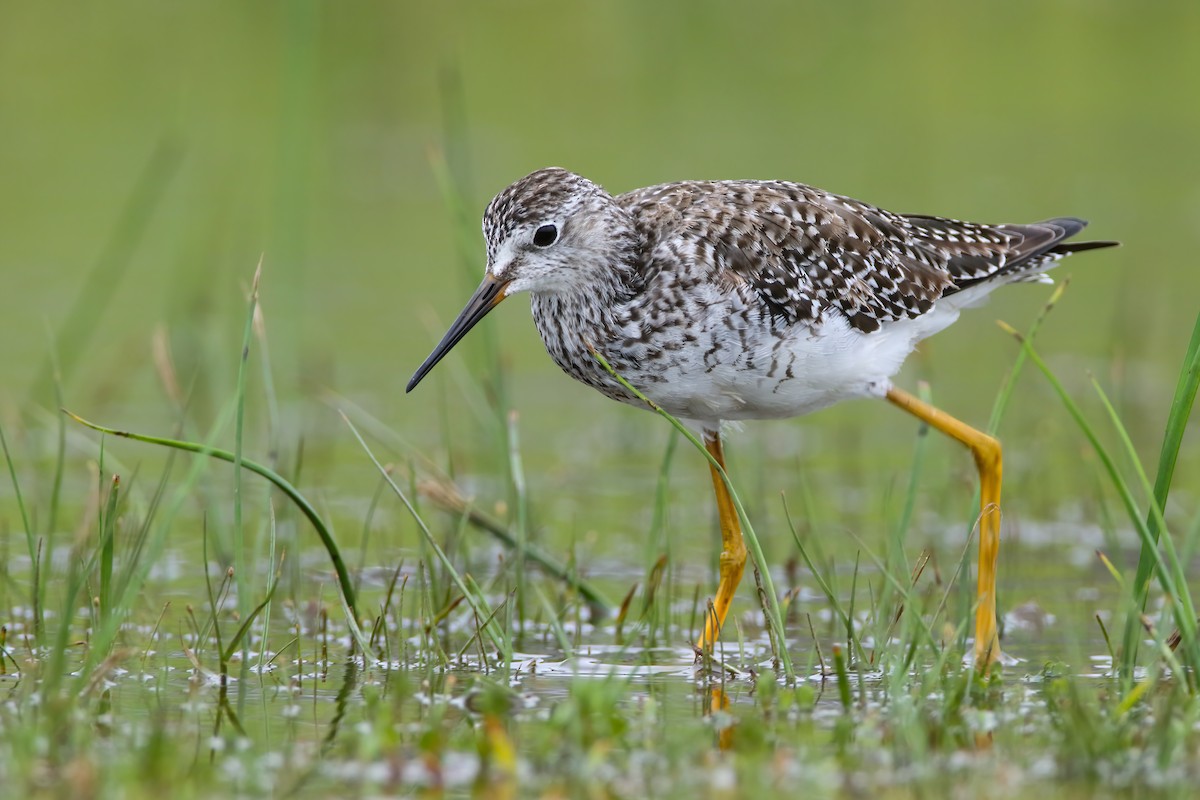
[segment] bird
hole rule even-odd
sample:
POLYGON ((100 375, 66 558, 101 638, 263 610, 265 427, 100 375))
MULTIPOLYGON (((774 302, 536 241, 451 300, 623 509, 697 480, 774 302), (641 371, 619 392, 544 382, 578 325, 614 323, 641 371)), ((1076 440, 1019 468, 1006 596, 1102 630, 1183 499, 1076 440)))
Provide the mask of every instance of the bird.
POLYGON ((528 293, 534 323, 552 360, 571 377, 624 404, 648 405, 613 376, 618 374, 641 395, 700 434, 708 454, 722 539, 718 582, 696 648, 715 647, 748 559, 739 519, 724 477, 723 425, 740 421, 799 417, 852 398, 882 398, 964 445, 972 453, 981 484, 974 660, 984 670, 1000 657, 996 612, 996 571, 999 549, 1002 452, 999 441, 892 384, 892 379, 919 342, 952 324, 963 309, 978 304, 997 287, 1016 282, 1052 282, 1045 272, 1070 254, 1117 245, 1110 241, 1066 242, 1087 226, 1081 218, 1061 217, 1031 224, 980 224, 937 216, 902 214, 796 182, 780 180, 689 180, 646 187, 615 195, 585 177, 557 166, 534 171, 500 191, 487 205, 482 223, 487 255, 483 281, 405 388, 410 392, 469 331, 508 296, 528 293))

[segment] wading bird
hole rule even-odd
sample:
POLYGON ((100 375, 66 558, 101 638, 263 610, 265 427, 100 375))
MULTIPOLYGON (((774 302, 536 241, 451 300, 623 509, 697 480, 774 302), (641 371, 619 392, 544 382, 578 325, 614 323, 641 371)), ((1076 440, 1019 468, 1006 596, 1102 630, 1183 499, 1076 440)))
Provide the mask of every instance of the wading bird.
MULTIPOLYGON (((997 441, 892 385, 891 379, 919 342, 953 323, 961 311, 1008 282, 1049 281, 1043 273, 1066 255, 1116 244, 1112 242, 1063 243, 1085 227, 1085 221, 1067 216, 1032 224, 978 224, 931 216, 900 214, 798 183, 779 181, 687 181, 649 187, 614 196, 584 177, 560 168, 544 168, 516 181, 490 201, 483 218, 487 262, 482 284, 406 387, 410 392, 463 336, 506 297, 528 291, 535 323, 551 357, 567 374, 616 400, 645 407, 592 356, 594 347, 620 375, 660 407, 701 432, 710 455, 724 468, 721 431, 723 421, 795 417, 856 397, 882 397, 971 449, 981 480, 978 588, 975 637, 975 663, 984 667, 999 657, 995 594, 1000 521, 1001 448, 997 441)), ((738 518, 726 486, 715 467, 712 473, 723 542, 718 587, 698 647, 715 644, 748 557, 738 518)))

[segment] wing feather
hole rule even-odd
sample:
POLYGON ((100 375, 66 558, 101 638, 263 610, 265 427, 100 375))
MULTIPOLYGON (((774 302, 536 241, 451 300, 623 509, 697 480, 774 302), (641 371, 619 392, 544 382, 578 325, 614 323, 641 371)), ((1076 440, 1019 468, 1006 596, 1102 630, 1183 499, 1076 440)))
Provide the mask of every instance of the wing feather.
POLYGON ((1055 246, 1084 227, 1081 220, 1062 218, 1031 225, 984 225, 931 216, 903 215, 797 183, 773 181, 694 181, 647 187, 616 198, 630 211, 647 244, 645 269, 652 272, 680 265, 731 291, 752 291, 768 315, 785 323, 818 324, 828 313, 840 313, 856 328, 869 333, 889 321, 920 316, 941 297, 974 284, 1006 276, 1010 280, 1039 279, 1041 271, 1070 251, 1071 246, 1055 246))

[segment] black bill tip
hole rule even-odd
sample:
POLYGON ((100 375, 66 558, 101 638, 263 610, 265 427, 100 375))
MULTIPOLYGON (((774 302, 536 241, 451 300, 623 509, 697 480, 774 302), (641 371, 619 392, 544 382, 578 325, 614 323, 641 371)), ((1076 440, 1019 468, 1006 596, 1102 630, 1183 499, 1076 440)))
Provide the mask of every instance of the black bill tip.
POLYGON ((507 282, 497 280, 488 275, 476 290, 462 311, 436 347, 416 371, 408 383, 406 389, 406 393, 411 392, 417 385, 437 364, 466 334, 475 325, 505 298, 507 282))

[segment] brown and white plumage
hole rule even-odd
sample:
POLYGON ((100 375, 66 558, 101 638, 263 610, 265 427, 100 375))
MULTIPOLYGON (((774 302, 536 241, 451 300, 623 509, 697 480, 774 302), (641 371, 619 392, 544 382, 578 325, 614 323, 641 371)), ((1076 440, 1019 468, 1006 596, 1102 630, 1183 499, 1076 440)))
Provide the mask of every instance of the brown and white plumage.
POLYGON ((613 197, 588 179, 562 169, 548 167, 520 179, 495 197, 483 215, 488 261, 484 288, 493 293, 470 320, 462 318, 410 383, 410 389, 469 327, 505 295, 529 291, 536 325, 551 356, 566 373, 620 401, 637 403, 590 355, 588 344, 601 351, 620 374, 670 412, 714 431, 723 420, 786 417, 807 413, 848 397, 885 394, 893 376, 919 341, 951 324, 961 310, 1004 283, 1044 279, 1044 271, 1072 252, 1111 244, 1106 242, 1064 244, 1085 222, 1068 216, 1030 225, 984 225, 937 217, 899 214, 802 184, 782 181, 688 181, 648 187, 613 197), (553 242, 534 243, 538 229, 554 229, 553 242))
POLYGON ((668 264, 683 260, 711 264, 715 275, 752 286, 771 313, 789 322, 819 322, 831 309, 845 316, 854 327, 867 333, 878 329, 882 323, 926 313, 937 299, 980 281, 1004 275, 1014 279, 1037 279, 1041 270, 1074 249, 1057 243, 1082 230, 1086 223, 1069 217, 1031 225, 981 225, 943 218, 898 214, 800 184, 776 181, 693 181, 639 189, 614 199, 631 212, 651 249, 651 262, 668 264))
MULTIPOLYGON (((482 284, 408 385, 409 391, 485 315, 509 294, 529 292, 535 324, 553 360, 568 374, 616 400, 641 405, 591 354, 598 350, 621 376, 665 410, 702 428, 712 464, 724 466, 720 430, 722 421, 798 416, 855 396, 880 396, 970 448, 980 474, 979 569, 975 657, 983 668, 998 658, 995 581, 999 539, 1000 443, 891 385, 891 380, 918 342, 950 325, 962 310, 1005 283, 1045 279, 1044 271, 1072 252, 1108 246, 1113 242, 1063 243, 1086 225, 1069 216, 1029 225, 983 225, 936 217, 898 214, 797 183, 777 181, 688 181, 644 188, 614 197, 586 178, 554 167, 523 177, 494 198, 483 215, 488 261, 482 284)), ((712 469, 722 534, 721 580, 697 645, 704 649, 716 641, 742 575, 747 553, 722 470, 712 469)))

